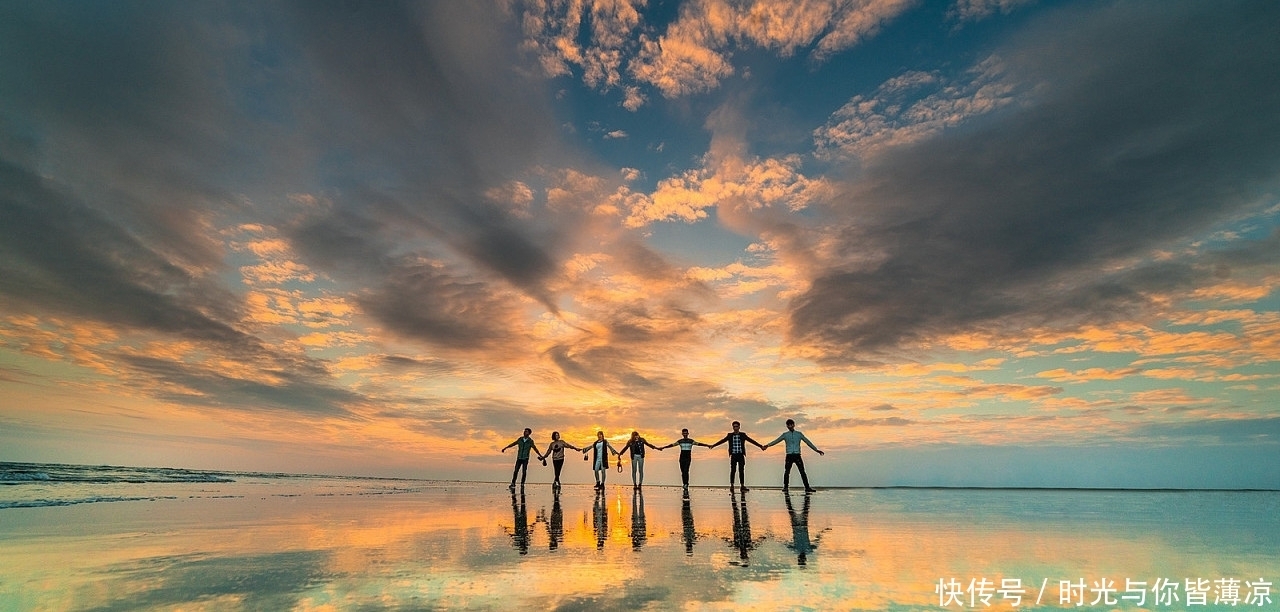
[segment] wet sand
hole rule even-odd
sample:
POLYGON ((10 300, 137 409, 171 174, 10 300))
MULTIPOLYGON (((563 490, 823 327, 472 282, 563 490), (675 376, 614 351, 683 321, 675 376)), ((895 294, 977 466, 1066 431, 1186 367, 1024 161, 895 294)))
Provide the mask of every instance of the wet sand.
POLYGON ((1238 579, 1240 609, 1252 583, 1280 580, 1280 529, 1274 520, 1280 493, 924 490, 823 490, 811 496, 760 488, 743 495, 716 488, 646 487, 641 495, 619 484, 598 495, 590 486, 568 485, 557 496, 547 484, 528 485, 521 496, 495 483, 381 482, 268 479, 252 482, 138 485, 139 500, 0 509, 0 610, 274 609, 815 609, 1015 609, 1056 608, 1135 609, 1136 600, 1119 598, 1145 581, 1146 609, 1184 609, 1189 595, 1183 580, 1209 581, 1208 609, 1238 579), (1157 607, 1152 587, 1162 578, 1179 582, 1178 604, 1157 607))

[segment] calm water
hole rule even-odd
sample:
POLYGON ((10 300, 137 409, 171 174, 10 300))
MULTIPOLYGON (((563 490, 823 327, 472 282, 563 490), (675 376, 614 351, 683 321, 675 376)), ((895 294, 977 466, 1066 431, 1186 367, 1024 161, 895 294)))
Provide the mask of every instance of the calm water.
POLYGON ((1280 609, 1280 539, 1280 492, 1003 491, 993 490, 825 490, 809 496, 762 489, 732 496, 727 490, 646 486, 642 496, 619 484, 599 495, 588 486, 567 485, 558 496, 546 485, 531 485, 519 496, 499 484, 286 476, 282 475, 0 464, 0 610, 246 610, 493 609, 580 610, 703 609, 926 610, 1025 609, 1280 609))

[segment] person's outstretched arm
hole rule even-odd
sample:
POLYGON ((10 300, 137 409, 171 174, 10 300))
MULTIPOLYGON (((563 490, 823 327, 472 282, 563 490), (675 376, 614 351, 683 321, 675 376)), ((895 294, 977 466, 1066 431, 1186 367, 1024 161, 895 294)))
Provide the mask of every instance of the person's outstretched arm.
POLYGON ((765 446, 762 445, 758 442, 753 439, 748 435, 744 434, 745 440, 750 442, 756 446, 761 450, 765 450, 765 446))
POLYGON ((708 446, 708 448, 714 448, 728 441, 731 434, 726 434, 722 439, 715 443, 708 446))
POLYGON ((667 447, 665 447, 665 446, 661 448, 657 447, 650 443, 646 440, 644 440, 644 444, 649 447, 660 451, 667 447))
POLYGON ((784 440, 784 437, 785 436, 781 435, 773 441, 765 445, 764 444, 764 449, 766 449, 778 443, 779 442, 784 440))
POLYGON ((825 455, 825 453, 817 448, 802 432, 801 436, 801 440, 806 443, 809 447, 820 455, 825 455))
POLYGON ((501 452, 506 452, 504 451, 516 445, 519 441, 519 439, 516 440, 501 449, 501 452))
POLYGON ((567 442, 563 443, 565 447, 576 451, 581 451, 585 452, 586 449, 579 448, 572 445, 567 442))

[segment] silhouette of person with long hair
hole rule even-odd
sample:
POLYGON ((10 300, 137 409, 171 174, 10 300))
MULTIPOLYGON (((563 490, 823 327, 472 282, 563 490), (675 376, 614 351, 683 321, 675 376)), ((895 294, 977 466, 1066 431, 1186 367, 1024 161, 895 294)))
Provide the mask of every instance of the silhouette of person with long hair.
POLYGON ((593 505, 593 529, 596 540, 598 550, 603 549, 604 543, 608 535, 608 509, 603 488, 597 488, 595 498, 593 505))
POLYGON ((546 522, 546 526, 549 540, 549 550, 556 550, 564 536, 563 514, 560 497, 560 490, 553 488, 553 503, 550 515, 546 522))
POLYGON ((632 505, 631 528, 630 534, 632 542, 633 550, 639 551, 647 541, 647 523, 645 515, 645 509, 642 489, 637 488, 633 490, 632 505))
POLYGON ((578 451, 583 451, 584 449, 574 446, 561 439, 558 430, 551 433, 552 438, 552 442, 548 444, 547 450, 545 455, 540 455, 539 458, 545 464, 545 458, 548 454, 552 459, 554 471, 553 489, 557 489, 561 486, 560 479, 561 472, 564 464, 565 450, 566 448, 578 451))
POLYGON ((658 450, 663 450, 651 444, 636 431, 633 431, 629 440, 624 448, 624 453, 630 453, 630 459, 632 468, 633 488, 638 490, 643 486, 644 472, 645 446, 658 450))
POLYGON ((585 459, 588 452, 592 452, 593 470, 596 482, 595 489, 603 491, 609 466, 609 458, 611 453, 620 457, 621 453, 612 447, 605 437, 603 431, 597 431, 597 440, 583 451, 585 459))

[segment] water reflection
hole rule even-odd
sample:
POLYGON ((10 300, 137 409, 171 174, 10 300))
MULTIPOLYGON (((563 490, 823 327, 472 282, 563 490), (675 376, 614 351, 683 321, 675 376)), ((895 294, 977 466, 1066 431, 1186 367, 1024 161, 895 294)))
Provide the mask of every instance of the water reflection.
POLYGON ((631 529, 630 534, 633 550, 638 551, 642 549, 648 537, 647 526, 644 508, 644 497, 641 489, 638 488, 633 491, 632 498, 632 506, 631 529))
POLYGON ((1274 519, 1280 494, 891 491, 822 491, 813 495, 781 495, 758 488, 749 498, 722 489, 646 487, 641 494, 623 486, 597 492, 589 486, 529 487, 526 494, 509 494, 505 482, 491 485, 465 483, 372 497, 309 494, 303 487, 284 498, 240 485, 203 485, 206 497, 0 511, 0 610, 233 609, 749 609, 767 602, 770 609, 939 609, 938 582, 1019 579, 1023 585, 1049 584, 1045 599, 1056 603, 1058 581, 1084 582, 1169 579, 1280 580, 1280 527, 1274 519), (714 533, 712 544, 694 545, 714 533))
POLYGON ((541 520, 545 523, 548 537, 548 548, 552 551, 556 551, 564 537, 564 532, 563 513, 560 496, 560 487, 552 488, 553 502, 549 518, 540 512, 541 520))
POLYGON ((509 532, 513 545, 522 556, 528 554, 530 542, 530 536, 525 494, 522 488, 519 494, 511 493, 512 518, 513 526, 509 532))
POLYGON ((786 546, 795 552, 797 557, 797 565, 802 566, 807 564, 809 554, 815 550, 822 536, 821 532, 815 539, 810 540, 809 523, 809 517, 811 506, 811 493, 806 492, 803 496, 802 508, 799 513, 795 510, 790 492, 784 490, 783 495, 791 523, 792 539, 786 546))
POLYGON ((682 540, 684 544, 686 556, 693 556, 694 544, 698 537, 696 530, 689 491, 686 487, 683 492, 681 514, 682 528, 682 540))
POLYGON ((748 566, 750 559, 750 552, 756 548, 765 537, 753 538, 745 493, 739 497, 731 487, 730 491, 731 503, 733 510, 733 524, 732 537, 730 541, 739 554, 739 561, 730 563, 735 565, 748 566))
POLYGON ((605 489, 598 489, 596 492, 593 505, 593 526, 597 550, 602 550, 608 537, 608 511, 606 493, 605 489))

